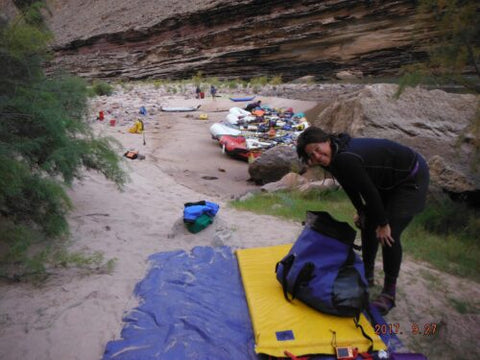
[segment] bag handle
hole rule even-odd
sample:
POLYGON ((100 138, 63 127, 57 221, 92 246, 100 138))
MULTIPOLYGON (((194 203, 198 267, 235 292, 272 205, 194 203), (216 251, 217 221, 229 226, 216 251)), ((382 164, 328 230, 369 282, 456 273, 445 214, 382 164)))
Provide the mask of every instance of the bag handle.
POLYGON ((277 273, 279 263, 283 265, 283 271, 281 281, 283 292, 285 299, 290 303, 292 299, 289 298, 287 290, 287 278, 289 271, 290 271, 293 264, 295 258, 295 254, 291 254, 286 257, 276 264, 275 271, 277 273))
POLYGON ((315 267, 313 263, 309 262, 306 262, 299 272, 296 279, 295 280, 292 291, 292 300, 295 299, 296 295, 298 289, 301 284, 306 282, 307 283, 313 278, 312 274, 315 267))
POLYGON ((314 230, 322 234, 327 236, 338 240, 348 245, 353 245, 356 235, 356 231, 346 222, 342 222, 335 219, 327 212, 323 211, 307 211, 305 224, 314 230))
POLYGON ((353 250, 354 249, 349 249, 347 257, 342 267, 347 266, 349 266, 354 265, 355 261, 355 254, 353 250))
POLYGON ((200 200, 202 201, 194 202, 190 202, 184 203, 184 207, 186 207, 198 205, 204 205, 202 206, 206 205, 206 201, 204 200, 200 200))
POLYGON ((292 293, 292 298, 290 298, 288 294, 287 283, 287 278, 288 274, 292 267, 295 258, 295 254, 291 254, 286 257, 276 264, 275 271, 277 273, 279 263, 283 265, 283 271, 281 281, 282 288, 285 300, 286 299, 289 303, 295 299, 297 291, 299 287, 302 283, 309 282, 313 278, 314 264, 310 262, 305 263, 303 267, 300 270, 293 284, 292 293))

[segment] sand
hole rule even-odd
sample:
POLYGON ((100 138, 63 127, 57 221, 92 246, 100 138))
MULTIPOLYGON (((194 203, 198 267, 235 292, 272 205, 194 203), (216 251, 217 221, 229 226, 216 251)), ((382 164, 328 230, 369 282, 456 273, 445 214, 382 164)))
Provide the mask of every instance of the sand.
MULTIPOLYGON (((188 250, 196 246, 257 247, 293 242, 301 230, 301 224, 272 217, 237 211, 228 206, 228 200, 259 188, 248 181, 248 163, 228 158, 210 136, 209 126, 224 118, 229 108, 240 105, 229 100, 227 95, 214 99, 198 100, 189 95, 169 95, 150 87, 124 89, 109 97, 96 98, 91 104, 93 129, 100 134, 112 136, 122 144, 122 149, 138 149, 145 159, 124 161, 130 180, 121 192, 97 173, 87 172, 81 181, 77 181, 69 192, 75 207, 69 218, 72 236, 69 249, 103 253, 105 261, 113 259, 116 264, 112 271, 102 267, 88 271, 74 268, 52 268, 50 278, 40 286, 23 282, 0 284, 0 359, 101 359, 107 341, 119 338, 123 325, 121 317, 138 303, 133 293, 134 285, 144 277, 148 268, 148 257, 153 253, 179 249, 188 250), (197 234, 190 234, 182 224, 183 203, 198 200, 215 201, 221 206, 212 226, 197 234), (189 113, 166 113, 160 111, 160 106, 188 106, 201 104, 200 111, 189 113), (127 133, 136 117, 143 117, 146 129, 144 146, 142 135, 127 133), (107 113, 103 123, 94 119, 100 109, 107 113), (140 106, 145 106, 149 113, 144 117, 138 114, 140 106), (208 120, 198 120, 199 113, 208 113, 208 120), (115 126, 108 125, 112 119, 116 120, 115 126)), ((440 273, 425 265, 406 259, 399 285, 401 291, 397 306, 387 318, 389 323, 399 324, 403 334, 399 337, 409 346, 431 352, 435 346, 435 359, 450 359, 459 344, 474 353, 479 337, 478 314, 460 314, 453 307, 449 298, 467 302, 480 296, 478 284, 440 273), (413 322, 422 328, 427 324, 437 323, 437 333, 431 336, 412 335, 413 322)), ((295 111, 308 111, 317 103, 287 99, 260 97, 263 102, 275 106, 293 107, 295 111)))

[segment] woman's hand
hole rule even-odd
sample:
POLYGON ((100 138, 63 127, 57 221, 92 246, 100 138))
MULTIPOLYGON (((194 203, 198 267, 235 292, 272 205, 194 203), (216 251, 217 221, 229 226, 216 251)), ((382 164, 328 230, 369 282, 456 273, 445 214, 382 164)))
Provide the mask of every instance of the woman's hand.
POLYGON ((361 215, 357 213, 353 216, 354 223, 358 229, 364 229, 365 225, 365 217, 363 214, 361 215))
POLYGON ((391 247, 395 241, 391 235, 391 229, 388 223, 385 225, 381 225, 376 228, 376 236, 379 241, 382 245, 383 246, 387 246, 391 247))

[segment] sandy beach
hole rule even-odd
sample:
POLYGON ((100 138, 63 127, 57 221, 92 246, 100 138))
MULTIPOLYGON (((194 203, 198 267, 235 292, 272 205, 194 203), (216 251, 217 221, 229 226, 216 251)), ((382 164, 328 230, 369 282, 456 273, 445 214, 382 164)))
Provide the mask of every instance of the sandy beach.
MULTIPOLYGON (((264 246, 294 242, 301 229, 301 224, 272 217, 237 211, 228 207, 228 200, 259 188, 248 181, 248 163, 227 157, 210 135, 209 128, 213 123, 224 119, 230 107, 246 105, 230 101, 227 94, 217 98, 195 99, 193 95, 169 95, 147 87, 120 91, 109 97, 95 98, 91 104, 92 125, 97 133, 114 137, 122 144, 122 149, 137 149, 146 159, 124 160, 130 179, 121 192, 97 173, 89 172, 68 191, 75 207, 69 218, 72 250, 103 253, 106 262, 111 259, 116 263, 113 271, 103 268, 88 271, 71 268, 48 269, 51 275, 45 284, 38 286, 26 283, 2 283, 0 294, 0 359, 72 360, 101 359, 107 341, 118 339, 123 325, 121 317, 138 303, 133 293, 134 285, 143 278, 148 268, 148 257, 154 253, 178 249, 188 250, 198 245, 211 246, 227 245, 236 248, 264 246), (182 223, 183 203, 199 200, 214 201, 220 205, 220 210, 211 226, 197 234, 190 234, 182 223), (198 111, 185 113, 168 113, 160 111, 160 106, 193 106, 202 105, 198 111), (129 133, 128 129, 139 116, 145 123, 145 136, 129 133), (95 116, 100 110, 106 113, 105 121, 96 121, 95 116), (147 116, 139 115, 140 106, 147 108, 147 116), (198 119, 200 112, 209 115, 207 120, 198 119), (109 124, 114 118, 115 126, 109 124)), ((407 344, 426 349, 435 347, 441 350, 434 359, 449 359, 458 343, 475 352, 480 331, 478 314, 465 316, 454 310, 449 298, 468 301, 480 297, 480 290, 477 284, 441 273, 428 266, 405 259, 399 286, 401 293, 397 306, 388 317, 389 322, 401 324, 406 333, 399 338, 407 344), (409 334, 413 321, 419 325, 435 323, 443 330, 434 336, 419 337, 409 334), (421 276, 424 272, 437 280, 421 276)), ((263 103, 276 107, 291 107, 297 112, 304 112, 315 107, 315 102, 279 98, 259 97, 263 103)))

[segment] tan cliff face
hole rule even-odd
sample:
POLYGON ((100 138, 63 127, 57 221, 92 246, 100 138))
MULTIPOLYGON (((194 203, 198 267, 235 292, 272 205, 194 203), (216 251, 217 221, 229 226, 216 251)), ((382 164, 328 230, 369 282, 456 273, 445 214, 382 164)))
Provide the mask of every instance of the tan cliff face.
POLYGON ((246 1, 154 1, 67 0, 50 2, 49 24, 55 35, 55 58, 50 65, 51 69, 61 66, 81 76, 105 78, 114 77, 133 79, 150 78, 189 78, 201 70, 204 75, 225 78, 281 75, 285 81, 307 75, 313 75, 318 79, 329 79, 342 70, 354 71, 365 76, 389 76, 398 74, 400 66, 426 57, 418 33, 425 37, 431 35, 428 28, 416 25, 414 1, 246 1))

